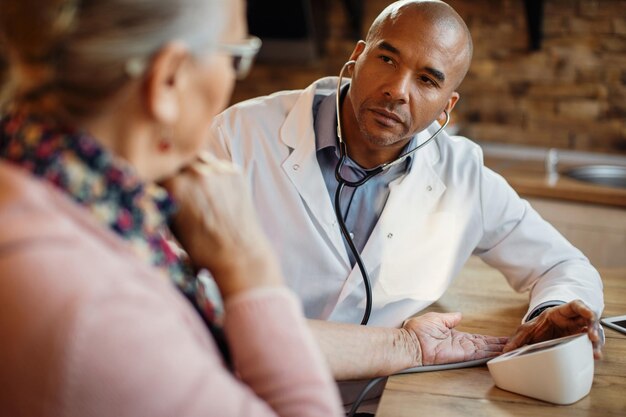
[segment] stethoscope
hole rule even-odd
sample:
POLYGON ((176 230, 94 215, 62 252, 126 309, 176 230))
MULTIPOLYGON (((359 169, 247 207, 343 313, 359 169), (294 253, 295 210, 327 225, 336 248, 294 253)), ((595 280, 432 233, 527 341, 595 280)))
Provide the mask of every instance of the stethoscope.
POLYGON ((381 164, 367 171, 366 175, 362 178, 356 181, 349 181, 342 177, 341 173, 341 169, 348 157, 347 146, 342 137, 340 110, 341 98, 341 83, 343 78, 344 72, 348 66, 356 64, 354 59, 345 63, 339 74, 339 79, 337 84, 336 101, 337 133, 339 152, 339 160, 335 169, 335 177, 338 183, 335 193, 334 199, 335 205, 335 213, 343 236, 346 240, 360 270, 365 288, 366 296, 366 305, 363 317, 361 321, 361 325, 368 324, 372 306, 372 292, 370 279, 361 257, 348 230, 341 212, 340 199, 342 191, 345 186, 357 188, 363 185, 375 176, 400 163, 406 158, 429 143, 440 134, 449 122, 450 118, 449 114, 445 109, 446 120, 442 125, 429 139, 413 148, 413 149, 402 154, 392 161, 381 164))

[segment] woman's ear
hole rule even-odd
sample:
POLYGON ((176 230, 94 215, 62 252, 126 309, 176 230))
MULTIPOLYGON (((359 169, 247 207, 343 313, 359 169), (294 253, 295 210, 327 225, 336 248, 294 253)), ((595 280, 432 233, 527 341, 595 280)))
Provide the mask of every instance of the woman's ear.
POLYGON ((172 42, 164 46, 154 57, 148 70, 144 86, 144 101, 149 117, 153 118, 159 125, 168 126, 176 122, 181 111, 180 104, 185 80, 184 75, 185 64, 189 56, 188 50, 183 44, 172 42))

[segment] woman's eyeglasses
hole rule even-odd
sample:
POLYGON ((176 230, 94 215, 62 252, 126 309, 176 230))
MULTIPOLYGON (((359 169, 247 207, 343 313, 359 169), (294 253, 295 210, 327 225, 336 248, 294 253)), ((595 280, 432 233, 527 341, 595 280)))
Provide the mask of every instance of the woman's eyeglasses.
POLYGON ((261 40, 257 37, 251 36, 238 43, 222 44, 219 45, 219 50, 231 56, 232 60, 233 68, 236 74, 236 78, 240 80, 246 77, 249 73, 253 62, 262 44, 261 40))
MULTIPOLYGON (((251 36, 240 42, 234 43, 224 43, 217 46, 218 51, 228 55, 232 58, 232 64, 237 79, 242 79, 247 76, 251 68, 253 62, 261 46, 262 42, 258 37, 251 36)), ((127 61, 125 69, 127 74, 133 78, 141 75, 145 70, 148 62, 143 58, 135 57, 127 61)))

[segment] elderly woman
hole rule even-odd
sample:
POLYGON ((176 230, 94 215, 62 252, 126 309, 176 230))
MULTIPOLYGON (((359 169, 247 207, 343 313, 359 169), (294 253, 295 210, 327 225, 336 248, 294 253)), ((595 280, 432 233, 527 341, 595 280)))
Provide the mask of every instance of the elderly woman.
POLYGON ((335 386, 307 330, 295 297, 282 286, 279 267, 256 221, 243 179, 231 166, 198 156, 212 117, 227 103, 236 75, 242 75, 258 47, 258 40, 246 39, 241 0, 0 0, 0 47, 7 65, 3 86, 3 109, 0 123, 0 323, 0 407, 3 415, 20 416, 267 416, 332 416, 342 414, 335 386), (224 304, 207 301, 192 306, 198 286, 195 271, 207 269, 213 275, 224 304), (167 227, 174 211, 173 231, 167 227), (165 183, 170 193, 157 185, 165 183))

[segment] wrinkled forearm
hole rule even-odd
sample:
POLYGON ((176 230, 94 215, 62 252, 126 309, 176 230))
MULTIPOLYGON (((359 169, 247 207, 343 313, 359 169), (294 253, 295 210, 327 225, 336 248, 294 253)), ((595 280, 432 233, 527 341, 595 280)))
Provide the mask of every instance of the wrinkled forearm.
POLYGON ((380 376, 389 375, 400 370, 421 365, 421 351, 416 336, 404 329, 362 326, 358 325, 329 322, 317 320, 308 320, 311 329, 329 365, 334 378, 339 381, 369 378, 380 376))

